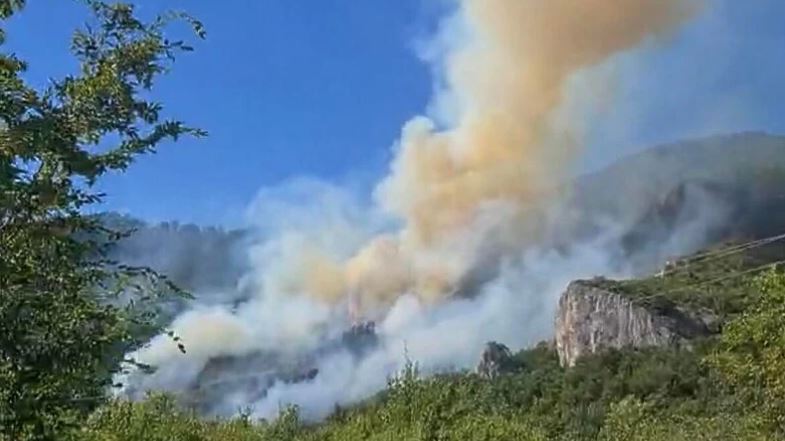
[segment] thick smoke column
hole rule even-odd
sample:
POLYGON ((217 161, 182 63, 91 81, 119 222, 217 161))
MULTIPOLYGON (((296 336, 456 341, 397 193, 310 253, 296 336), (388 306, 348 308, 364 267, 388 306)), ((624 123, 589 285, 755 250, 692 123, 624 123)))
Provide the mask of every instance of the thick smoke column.
POLYGON ((691 15, 697 4, 683 0, 532 0, 464 0, 460 5, 458 19, 464 23, 469 40, 449 49, 440 59, 447 98, 454 105, 448 127, 441 130, 431 118, 418 117, 406 124, 390 174, 377 189, 379 204, 403 221, 404 229, 395 237, 379 238, 362 250, 348 265, 348 287, 372 308, 409 290, 426 300, 438 299, 453 291, 474 262, 478 232, 485 229, 477 224, 483 210, 495 203, 507 208, 495 216, 507 242, 525 243, 541 227, 532 209, 568 176, 578 146, 572 135, 561 126, 558 132, 551 127, 553 112, 564 102, 565 83, 579 70, 601 63, 614 54, 639 45, 645 38, 671 29, 691 15))
POLYGON ((141 390, 153 388, 179 390, 194 382, 209 360, 218 356, 249 356, 270 351, 287 356, 318 353, 324 343, 345 330, 350 315, 376 319, 382 345, 359 360, 340 352, 318 358, 319 375, 312 382, 274 385, 264 398, 226 396, 221 405, 231 412, 252 401, 259 415, 272 416, 281 402, 309 403, 313 415, 322 416, 337 402, 353 402, 385 386, 386 375, 399 368, 405 340, 412 357, 428 367, 467 366, 486 339, 495 338, 519 346, 545 336, 558 292, 570 279, 608 272, 608 256, 593 245, 575 246, 569 256, 552 250, 528 249, 548 227, 545 204, 568 177, 580 144, 568 124, 554 124, 554 115, 566 101, 566 84, 572 76, 669 30, 690 17, 697 5, 689 0, 462 0, 433 46, 439 90, 434 100, 439 116, 414 118, 405 125, 388 176, 375 188, 377 206, 369 210, 337 188, 306 182, 283 196, 284 203, 263 194, 256 211, 259 222, 274 222, 261 227, 263 238, 251 250, 253 269, 241 284, 240 291, 250 293, 248 301, 233 309, 220 306, 196 307, 171 324, 190 352, 183 357, 163 335, 132 357, 160 368, 155 375, 139 379, 132 374, 123 381, 141 390), (466 279, 489 262, 498 267, 493 279, 472 290, 471 298, 452 299, 451 294, 466 288, 466 279), (287 204, 308 194, 315 204, 289 217, 287 204), (400 228, 389 228, 390 216, 400 228))

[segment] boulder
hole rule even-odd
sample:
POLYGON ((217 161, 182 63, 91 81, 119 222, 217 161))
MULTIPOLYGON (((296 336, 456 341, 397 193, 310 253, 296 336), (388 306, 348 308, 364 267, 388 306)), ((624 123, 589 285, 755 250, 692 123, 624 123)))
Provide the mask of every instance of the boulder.
POLYGON ((494 342, 488 342, 482 354, 480 362, 476 369, 477 374, 486 379, 492 380, 502 374, 508 373, 514 371, 514 365, 511 352, 508 347, 500 343, 494 342))

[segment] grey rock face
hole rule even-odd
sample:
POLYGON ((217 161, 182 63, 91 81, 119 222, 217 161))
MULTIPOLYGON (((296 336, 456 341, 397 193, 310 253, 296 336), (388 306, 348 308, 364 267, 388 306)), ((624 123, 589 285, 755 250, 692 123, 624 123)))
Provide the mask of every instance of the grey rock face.
POLYGON ((568 287, 560 299, 556 318, 555 335, 556 348, 562 366, 574 366, 578 358, 584 355, 595 353, 605 348, 641 347, 652 346, 689 346, 692 338, 711 334, 711 326, 714 319, 709 313, 702 314, 680 308, 660 309, 649 308, 638 304, 623 295, 597 287, 589 281, 574 281, 568 287))
POLYGON ((500 343, 494 342, 488 342, 476 370, 477 374, 486 379, 493 379, 497 377, 501 374, 507 373, 512 370, 512 355, 508 347, 500 343))

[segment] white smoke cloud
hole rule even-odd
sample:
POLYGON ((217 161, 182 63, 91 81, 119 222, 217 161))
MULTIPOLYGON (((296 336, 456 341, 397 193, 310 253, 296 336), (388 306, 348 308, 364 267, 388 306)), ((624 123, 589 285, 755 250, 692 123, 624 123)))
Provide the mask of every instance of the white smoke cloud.
POLYGON ((336 404, 349 404, 368 397, 384 387, 388 378, 403 368, 407 360, 415 360, 423 373, 472 368, 476 364, 487 341, 500 341, 515 349, 524 348, 550 336, 558 297, 572 279, 599 275, 624 276, 624 271, 614 269, 608 258, 608 249, 598 240, 575 247, 565 254, 549 251, 529 251, 503 264, 499 276, 485 286, 479 296, 447 302, 434 308, 427 308, 415 295, 400 296, 377 328, 382 343, 374 351, 357 361, 349 352, 339 352, 321 360, 318 365, 320 374, 312 381, 294 384, 280 383, 270 389, 266 397, 252 405, 256 417, 273 418, 283 405, 294 404, 301 406, 305 418, 319 419, 328 415, 336 404))
MULTIPOLYGON (((613 259, 616 240, 621 232, 608 227, 603 234, 561 251, 550 249, 523 249, 507 254, 498 264, 498 273, 472 297, 456 299, 436 305, 429 305, 416 295, 403 293, 377 319, 378 346, 359 358, 344 347, 317 357, 313 365, 320 372, 312 380, 293 383, 277 382, 260 398, 254 397, 255 390, 241 393, 229 389, 210 405, 212 412, 228 415, 250 406, 255 417, 274 418, 283 406, 293 404, 300 406, 306 419, 320 419, 329 414, 336 404, 344 405, 357 402, 384 388, 389 377, 399 371, 409 359, 416 361, 423 373, 472 368, 477 361, 485 343, 492 340, 503 342, 516 350, 550 337, 558 297, 571 279, 598 275, 623 276, 628 273, 613 259)), ((321 302, 305 295, 280 295, 278 290, 297 268, 301 254, 281 252, 304 242, 286 238, 290 226, 297 226, 296 235, 318 241, 320 231, 309 207, 320 206, 333 215, 324 218, 329 228, 355 221, 353 214, 359 213, 356 199, 331 186, 308 182, 311 198, 293 198, 299 202, 286 205, 268 189, 254 207, 262 213, 272 209, 289 220, 265 226, 258 243, 248 250, 258 266, 243 282, 244 288, 256 294, 238 307, 197 307, 179 317, 171 327, 182 339, 188 351, 182 355, 167 336, 160 336, 134 355, 138 360, 159 367, 155 374, 132 376, 123 380, 142 390, 156 389, 182 393, 194 385, 209 359, 228 355, 239 357, 255 352, 306 354, 316 352, 325 341, 338 335, 352 324, 344 305, 321 302)), ((324 239, 335 245, 334 252, 340 255, 346 243, 324 239)), ((367 230, 357 229, 357 234, 364 237, 375 229, 369 226, 367 230)), ((291 192, 291 187, 282 189, 282 195, 291 192)), ((355 236, 347 233, 347 241, 355 236)))
POLYGON ((261 353, 312 356, 319 374, 307 381, 274 383, 262 396, 227 391, 210 404, 221 413, 232 413, 241 405, 251 405, 256 416, 273 417, 284 404, 299 404, 308 418, 322 418, 336 405, 356 402, 383 388, 389 375, 400 369, 408 356, 426 372, 472 367, 487 340, 500 340, 516 350, 549 336, 557 298, 570 280, 600 274, 621 276, 628 271, 614 256, 620 231, 608 227, 602 235, 558 249, 549 244, 558 238, 568 212, 554 197, 553 188, 568 178, 577 152, 575 136, 582 131, 563 116, 567 85, 574 74, 600 65, 618 52, 629 50, 685 21, 692 14, 694 2, 687 0, 619 0, 526 2, 517 0, 462 0, 431 43, 421 47, 421 55, 434 65, 436 95, 429 110, 432 117, 417 117, 405 125, 389 175, 381 181, 370 204, 348 190, 311 180, 296 180, 280 188, 263 190, 248 212, 257 236, 249 251, 252 270, 237 286, 249 299, 238 305, 195 307, 171 324, 189 351, 181 355, 164 335, 132 356, 160 368, 148 377, 135 372, 123 380, 141 390, 152 388, 183 392, 195 384, 210 358, 261 353), (360 358, 345 349, 321 350, 353 322, 353 313, 376 320, 380 344, 360 358))

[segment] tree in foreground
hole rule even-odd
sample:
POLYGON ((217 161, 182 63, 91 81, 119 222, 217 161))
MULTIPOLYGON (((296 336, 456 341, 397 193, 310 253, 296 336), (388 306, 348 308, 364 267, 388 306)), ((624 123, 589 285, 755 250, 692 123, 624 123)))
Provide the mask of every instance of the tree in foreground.
POLYGON ((104 229, 96 218, 84 213, 102 198, 93 188, 105 173, 126 170, 139 155, 152 152, 163 142, 185 135, 202 136, 204 132, 162 117, 162 105, 147 98, 158 76, 166 72, 178 54, 192 49, 183 41, 166 39, 164 31, 173 20, 187 20, 200 38, 205 35, 200 23, 181 13, 169 13, 147 22, 136 19, 132 5, 85 0, 93 15, 89 25, 73 34, 71 48, 79 63, 79 72, 51 82, 43 91, 32 88, 24 79, 26 63, 3 47, 6 38, 3 22, 23 8, 24 0, 0 0, 0 440, 61 439, 91 411, 104 402, 113 374, 122 368, 126 351, 140 345, 156 328, 154 309, 137 300, 173 293, 176 289, 147 268, 128 268, 104 258, 105 247, 122 234, 104 229))
POLYGON ((766 427, 781 436, 785 435, 785 274, 775 268, 757 278, 756 285, 761 295, 754 304, 738 318, 728 324, 722 335, 719 348, 708 361, 723 374, 726 380, 747 407, 756 410, 762 417, 766 427))

